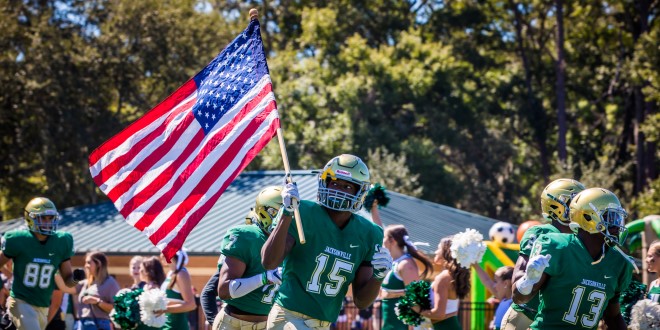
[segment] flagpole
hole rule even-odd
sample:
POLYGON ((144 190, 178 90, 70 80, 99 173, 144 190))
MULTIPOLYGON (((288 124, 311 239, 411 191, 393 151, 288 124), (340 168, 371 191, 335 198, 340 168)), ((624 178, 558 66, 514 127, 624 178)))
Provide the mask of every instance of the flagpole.
MULTIPOLYGON (((288 183, 292 183, 293 182, 286 150, 283 136, 282 129, 278 127, 277 132, 277 136, 282 157, 285 171, 285 176, 288 183)), ((300 243, 305 245, 306 241, 299 212, 298 201, 294 199, 292 202, 292 205, 294 209, 294 216, 299 237, 300 243)), ((256 8, 249 9, 250 20, 258 20, 258 12, 256 8)))
MULTIPOLYGON (((292 183, 293 182, 290 170, 288 158, 287 153, 285 147, 282 130, 283 129, 279 128, 277 130, 277 135, 284 166, 285 172, 285 176, 288 183, 292 183)), ((298 201, 294 199, 292 202, 294 209, 294 215, 299 238, 301 244, 305 244, 306 241, 303 229, 299 211, 298 206, 298 201)))

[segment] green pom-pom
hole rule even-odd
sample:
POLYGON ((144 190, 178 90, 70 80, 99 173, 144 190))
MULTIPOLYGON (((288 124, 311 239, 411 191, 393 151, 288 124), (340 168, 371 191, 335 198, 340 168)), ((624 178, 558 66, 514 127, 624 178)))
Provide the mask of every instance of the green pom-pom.
POLYGON ((621 294, 619 300, 621 313, 627 325, 631 323, 631 315, 632 309, 636 303, 640 300, 645 298, 646 290, 647 286, 639 281, 632 280, 629 285, 621 294))
POLYGON ((385 187, 380 184, 381 183, 376 183, 367 193, 364 204, 367 211, 370 212, 372 204, 376 200, 378 201, 378 205, 382 207, 386 207, 390 200, 390 199, 387 195, 385 187))
POLYGON ((143 293, 143 289, 140 288, 135 290, 127 291, 121 290, 114 298, 114 311, 111 315, 113 322, 120 326, 123 329, 133 329, 137 328, 141 321, 140 318, 140 307, 138 301, 138 297, 143 293))
POLYGON ((417 326, 423 322, 423 317, 411 309, 416 305, 420 306, 421 310, 427 310, 431 308, 430 289, 430 283, 425 281, 415 281, 406 286, 405 295, 400 298, 395 307, 395 311, 399 320, 401 320, 405 325, 417 326))

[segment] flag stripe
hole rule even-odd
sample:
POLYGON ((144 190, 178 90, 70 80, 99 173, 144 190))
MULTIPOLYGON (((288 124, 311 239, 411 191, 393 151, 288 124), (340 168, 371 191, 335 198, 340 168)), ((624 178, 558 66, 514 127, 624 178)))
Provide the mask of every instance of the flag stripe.
POLYGON ((158 248, 162 250, 164 254, 173 253, 177 253, 174 247, 183 245, 187 235, 195 227, 214 205, 216 201, 226 189, 233 180, 265 146, 276 134, 276 130, 281 126, 277 117, 268 125, 268 131, 260 137, 256 144, 250 149, 243 159, 240 166, 231 174, 231 179, 223 181, 222 187, 195 211, 189 216, 187 220, 183 223, 178 231, 173 231, 165 238, 159 241, 149 238, 158 248))
POLYGON ((144 128, 163 116, 168 114, 172 108, 179 104, 190 95, 196 91, 197 87, 195 81, 190 79, 172 94, 138 120, 107 141, 98 148, 90 155, 89 160, 90 164, 96 165, 98 161, 112 151, 116 149, 126 141, 131 139, 144 128))
MULTIPOLYGON (((207 196, 209 188, 217 181, 211 179, 220 177, 226 169, 231 167, 232 163, 237 160, 232 155, 237 155, 244 146, 244 143, 252 137, 265 118, 258 118, 261 120, 254 119, 245 127, 227 149, 220 157, 210 169, 190 192, 187 197, 178 206, 174 214, 166 219, 150 237, 153 243, 161 240, 170 232, 174 229, 178 223, 177 219, 184 218, 189 211, 205 196, 207 196)), ((268 114, 276 108, 274 100, 261 113, 268 114)), ((235 177, 236 170, 226 181, 232 182, 235 177)))
MULTIPOLYGON (((119 178, 120 182, 109 190, 107 194, 111 200, 115 200, 122 196, 127 191, 137 182, 142 179, 145 173, 146 173, 159 162, 163 160, 165 155, 176 145, 180 146, 185 145, 186 149, 190 148, 190 144, 187 145, 183 144, 182 137, 186 131, 194 121, 194 117, 190 113, 183 118, 182 122, 173 129, 171 134, 165 136, 159 143, 162 141, 162 143, 154 147, 152 152, 147 155, 141 162, 138 156, 133 158, 124 169, 126 174, 124 178, 119 178)), ((196 134, 191 143, 194 143, 194 138, 202 139, 204 134, 196 134)))
POLYGON ((149 125, 141 127, 141 130, 117 148, 108 153, 101 160, 106 164, 102 169, 98 169, 96 173, 92 172, 93 178, 96 184, 105 192, 108 181, 117 173, 121 170, 126 171, 130 171, 131 167, 129 162, 138 156, 142 156, 149 153, 151 147, 158 136, 162 136, 168 126, 194 103, 194 96, 188 98, 185 102, 174 108, 172 112, 163 115, 149 125))
MULTIPOLYGON (((201 129, 198 125, 197 127, 191 127, 183 136, 179 137, 180 142, 177 144, 186 146, 182 153, 178 150, 174 150, 162 157, 168 160, 175 159, 169 166, 159 166, 149 169, 149 175, 145 175, 140 182, 136 182, 123 196, 116 200, 115 205, 119 209, 121 214, 126 218, 127 222, 140 230, 145 228, 140 225, 136 226, 136 221, 142 216, 141 212, 131 215, 135 210, 146 202, 151 201, 141 208, 146 211, 160 197, 173 187, 173 178, 178 178, 185 169, 187 174, 193 172, 188 167, 191 162, 195 159, 193 156, 202 153, 209 139, 212 135, 206 137, 205 141, 201 141, 204 137, 202 133, 201 129)), ((266 76, 262 81, 257 84, 256 88, 262 87, 261 93, 254 92, 247 95, 253 99, 266 97, 270 93, 270 97, 274 97, 272 94, 272 88, 266 76)), ((226 122, 231 123, 234 117, 240 116, 239 106, 245 104, 245 102, 239 102, 235 108, 230 110, 226 120, 217 123, 220 125, 226 122)), ((186 114, 192 117, 192 113, 186 114)), ((250 100, 247 97, 245 101, 250 100)))
MULTIPOLYGON (((158 178, 154 180, 154 186, 166 187, 169 189, 157 198, 143 214, 138 212, 139 220, 135 221, 134 225, 137 229, 142 230, 152 222, 155 217, 159 215, 158 210, 164 210, 176 193, 181 191, 184 184, 190 180, 204 160, 213 149, 218 145, 226 142, 224 141, 227 136, 235 133, 237 124, 244 120, 246 116, 255 110, 258 103, 268 96, 272 96, 272 84, 267 84, 262 90, 258 97, 251 100, 235 116, 231 117, 231 121, 221 129, 214 135, 205 139, 205 145, 196 155, 190 164, 178 176, 162 175, 158 178)), ((134 221, 134 215, 128 215, 136 209, 132 207, 127 209, 122 209, 122 214, 126 214, 125 216, 129 222, 134 221)), ((150 198, 157 195, 150 192, 139 198, 150 198)), ((132 204, 131 206, 140 206, 132 204)))

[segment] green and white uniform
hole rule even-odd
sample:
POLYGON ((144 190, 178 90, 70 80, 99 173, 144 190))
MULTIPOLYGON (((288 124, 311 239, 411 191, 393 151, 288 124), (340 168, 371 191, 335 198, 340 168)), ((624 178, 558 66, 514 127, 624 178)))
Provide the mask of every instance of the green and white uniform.
MULTIPOLYGON (((562 233, 553 224, 544 224, 531 227, 525 232, 521 240, 519 254, 528 257, 537 238, 543 234, 552 233, 562 233)), ((536 312, 540 303, 538 295, 535 295, 530 301, 525 304, 519 305, 512 302, 511 308, 518 312, 521 312, 531 320, 535 319, 536 312)))
MULTIPOLYGON (((188 311, 183 313, 166 313, 167 318, 166 322, 162 329, 170 329, 174 330, 179 329, 188 329, 188 311)), ((180 292, 176 290, 176 284, 169 288, 171 281, 171 272, 170 272, 161 286, 161 290, 165 292, 167 298, 183 300, 183 296, 180 292)))
MULTIPOLYGON (((236 227, 229 229, 222 242, 222 246, 220 252, 227 257, 232 257, 241 260, 246 266, 245 271, 241 278, 247 278, 266 272, 261 263, 261 249, 268 237, 257 225, 241 225, 236 227)), ((225 303, 247 312, 260 315, 268 315, 273 303, 273 299, 278 290, 278 285, 267 284, 241 297, 237 298, 224 300, 225 303)))
POLYGON ((338 228, 323 207, 312 201, 302 200, 299 207, 302 223, 307 241, 304 245, 300 244, 296 225, 292 223, 289 228, 289 232, 297 241, 285 259, 283 265, 283 283, 275 300, 277 304, 289 310, 309 316, 322 321, 332 322, 336 321, 349 285, 353 281, 358 268, 364 264, 370 265, 376 248, 383 242, 383 230, 372 222, 356 214, 352 215, 346 226, 342 229, 338 228))
MULTIPOLYGON (((382 330, 389 330, 402 329, 407 330, 408 326, 399 320, 395 312, 395 306, 400 298, 396 298, 382 299, 382 317, 383 323, 382 330)), ((393 261, 392 268, 385 277, 381 286, 383 290, 395 293, 405 293, 405 284, 398 273, 398 266, 401 261, 412 257, 408 254, 405 254, 393 261)))
POLYGON ((606 252, 602 260, 594 264, 594 260, 578 237, 573 234, 564 234, 550 233, 541 236, 537 239, 530 254, 530 258, 540 254, 552 256, 548 267, 543 271, 550 276, 540 292, 540 305, 534 321, 531 326, 532 329, 596 329, 605 309, 612 298, 627 288, 631 280, 632 274, 632 264, 619 253, 610 248, 606 252))
POLYGON ((49 236, 46 241, 42 242, 37 239, 31 231, 18 229, 5 233, 2 239, 2 253, 13 260, 13 266, 14 278, 11 290, 10 296, 21 300, 31 305, 39 307, 48 307, 55 287, 54 277, 62 262, 69 260, 74 255, 73 239, 70 233, 58 231, 49 236))

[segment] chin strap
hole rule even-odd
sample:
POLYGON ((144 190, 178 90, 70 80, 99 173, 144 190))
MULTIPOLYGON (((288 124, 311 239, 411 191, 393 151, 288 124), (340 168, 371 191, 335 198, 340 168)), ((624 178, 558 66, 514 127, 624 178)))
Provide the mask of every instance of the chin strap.
POLYGON ((600 263, 603 259, 605 255, 605 249, 606 245, 605 242, 602 246, 602 249, 600 257, 598 260, 592 262, 591 264, 594 265, 600 263))

